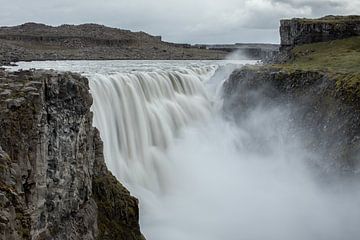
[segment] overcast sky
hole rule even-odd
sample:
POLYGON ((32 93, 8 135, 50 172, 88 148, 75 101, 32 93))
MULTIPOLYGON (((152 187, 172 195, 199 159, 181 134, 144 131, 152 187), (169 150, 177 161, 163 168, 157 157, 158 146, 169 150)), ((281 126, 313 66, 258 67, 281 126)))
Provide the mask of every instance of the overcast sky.
POLYGON ((96 23, 136 31, 144 31, 154 35, 162 35, 164 40, 175 42, 202 43, 266 42, 279 43, 278 31, 279 20, 283 18, 302 17, 318 17, 331 14, 360 14, 360 0, 95 0, 0 0, 0 25, 16 25, 26 22, 39 22, 52 25, 90 23, 96 23))

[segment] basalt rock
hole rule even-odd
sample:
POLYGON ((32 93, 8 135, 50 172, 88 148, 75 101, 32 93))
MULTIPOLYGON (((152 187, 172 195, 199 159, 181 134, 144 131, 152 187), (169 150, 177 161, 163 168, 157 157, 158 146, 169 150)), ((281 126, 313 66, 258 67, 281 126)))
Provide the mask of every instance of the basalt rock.
POLYGON ((318 42, 326 42, 334 40, 347 38, 355 36, 360 36, 360 16, 353 15, 351 16, 327 16, 317 19, 307 19, 303 18, 285 19, 280 21, 280 36, 281 40, 280 49, 280 53, 275 60, 277 62, 285 62, 291 57, 290 50, 299 45, 308 44, 318 42))
POLYGON ((23 71, 10 73, 0 70, 0 217, 0 239, 8 240, 17 239, 103 239, 97 237, 107 235, 111 228, 119 229, 122 235, 111 235, 111 239, 133 240, 142 239, 138 221, 139 217, 138 202, 112 175, 106 167, 103 155, 102 142, 97 131, 92 125, 92 114, 90 110, 92 99, 89 93, 88 80, 80 75, 69 73, 59 73, 52 71, 23 71))
POLYGON ((265 109, 281 106, 289 110, 291 114, 287 120, 292 126, 293 130, 302 135, 307 141, 308 150, 322 155, 321 164, 322 170, 329 172, 359 172, 360 168, 360 95, 353 89, 343 86, 341 81, 328 74, 318 71, 306 71, 302 70, 290 71, 285 71, 274 68, 264 67, 253 67, 236 70, 224 84, 224 112, 238 122, 257 106, 261 106, 265 109))

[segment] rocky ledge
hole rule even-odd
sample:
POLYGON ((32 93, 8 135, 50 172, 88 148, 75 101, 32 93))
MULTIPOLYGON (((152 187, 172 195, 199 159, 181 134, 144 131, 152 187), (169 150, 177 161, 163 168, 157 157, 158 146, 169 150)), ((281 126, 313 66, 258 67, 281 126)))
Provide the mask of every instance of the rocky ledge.
POLYGON ((280 27, 281 47, 294 47, 295 45, 306 44, 317 42, 324 42, 333 40, 346 38, 360 35, 360 16, 352 15, 354 16, 327 16, 317 19, 311 19, 297 18, 286 20, 281 20, 280 27))
POLYGON ((97 130, 92 125, 92 114, 90 110, 92 99, 89 93, 88 80, 78 74, 36 70, 10 73, 0 70, 0 231, 0 239, 8 240, 29 239, 106 239, 136 240, 144 239, 140 231, 138 202, 115 178, 107 169, 103 155, 103 146, 97 130))
POLYGON ((290 52, 294 47, 305 44, 310 44, 318 42, 327 42, 351 37, 360 36, 360 16, 355 15, 349 16, 331 16, 331 15, 316 19, 297 18, 280 20, 280 37, 281 41, 280 48, 280 54, 275 61, 280 62, 286 62, 291 56, 290 52))
POLYGON ((225 84, 225 95, 224 106, 225 112, 232 113, 232 117, 239 119, 250 109, 257 105, 268 106, 284 106, 291 112, 289 121, 294 129, 302 134, 307 140, 309 150, 319 154, 323 157, 321 165, 332 171, 341 172, 347 171, 355 173, 360 173, 360 36, 352 36, 360 34, 360 16, 328 16, 320 19, 304 19, 282 20, 280 30, 282 42, 281 53, 275 62, 253 67, 247 67, 234 71, 225 84), (289 49, 283 49, 288 45, 289 49))
POLYGON ((260 67, 244 68, 233 72, 230 78, 225 84, 225 93, 224 110, 236 119, 246 116, 247 112, 257 106, 268 108, 281 106, 291 111, 289 121, 292 125, 292 128, 306 139, 309 151, 322 156, 321 163, 321 172, 359 172, 360 168, 360 95, 345 86, 335 77, 324 72, 299 70, 287 71, 278 68, 260 67))

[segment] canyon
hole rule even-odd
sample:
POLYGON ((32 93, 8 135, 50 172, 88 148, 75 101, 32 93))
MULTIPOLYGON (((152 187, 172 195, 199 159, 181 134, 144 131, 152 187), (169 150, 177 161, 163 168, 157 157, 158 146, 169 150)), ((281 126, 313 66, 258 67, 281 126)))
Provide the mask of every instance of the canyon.
MULTIPOLYGON (((357 239, 360 235, 357 224, 360 214, 357 207, 360 151, 360 70, 359 16, 328 16, 320 19, 294 19, 281 21, 280 32, 281 36, 280 53, 264 64, 205 61, 192 62, 160 61, 71 61, 19 63, 19 71, 0 70, 0 213, 0 239, 117 239, 124 240, 157 239, 238 239, 239 235, 249 238, 261 239, 270 236, 274 239, 334 239, 338 238, 357 239), (262 231, 251 231, 255 225, 262 231), (33 70, 41 67, 48 70, 33 70)), ((101 39, 97 30, 105 27, 89 25, 52 27, 34 24, 26 24, 15 28, 1 28, 0 34, 3 63, 21 60, 119 59, 119 55, 137 59, 217 59, 225 56, 224 51, 209 50, 163 43, 160 38, 141 33, 121 32, 115 29, 106 29, 107 36, 101 39), (64 37, 59 37, 57 32, 60 28, 64 37), (143 47, 130 48, 143 42, 143 47)))

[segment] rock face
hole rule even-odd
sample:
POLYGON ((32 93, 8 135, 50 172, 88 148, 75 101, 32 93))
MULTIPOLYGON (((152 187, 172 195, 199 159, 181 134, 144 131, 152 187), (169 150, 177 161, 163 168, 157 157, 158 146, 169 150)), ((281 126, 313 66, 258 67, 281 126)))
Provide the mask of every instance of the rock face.
POLYGON ((117 29, 95 24, 69 25, 63 25, 56 27, 33 23, 27 23, 22 25, 11 27, 0 27, 0 63, 6 63, 18 61, 39 60, 97 60, 140 59, 140 60, 151 59, 223 59, 227 53, 223 51, 200 49, 191 46, 187 44, 178 44, 165 42, 158 36, 153 36, 143 32, 132 32, 127 30, 117 29))
POLYGON ((332 40, 347 38, 353 36, 360 36, 360 16, 327 16, 322 18, 316 19, 302 19, 296 18, 288 20, 281 20, 280 25, 281 49, 292 48, 297 45, 312 43, 317 42, 324 42, 332 40))
POLYGON ((0 239, 8 240, 15 239, 109 239, 135 240, 143 239, 139 226, 138 202, 111 174, 106 168, 102 151, 102 143, 98 132, 92 125, 92 115, 90 108, 92 101, 89 91, 87 79, 76 74, 68 73, 61 74, 51 71, 25 71, 9 73, 0 70, 0 211, 0 239))
POLYGON ((281 107, 290 112, 290 117, 286 120, 295 132, 306 139, 308 151, 318 154, 322 157, 319 167, 324 168, 325 172, 340 172, 349 171, 353 173, 360 173, 360 75, 357 65, 359 53, 359 40, 356 36, 360 35, 360 16, 327 16, 319 19, 300 19, 282 20, 280 29, 281 39, 280 53, 271 64, 261 66, 247 67, 234 71, 225 84, 224 97, 224 111, 239 121, 252 109, 258 106, 273 107, 281 107))
POLYGON ((312 19, 298 18, 283 20, 280 21, 280 35, 281 41, 279 53, 272 59, 268 59, 267 62, 286 63, 294 57, 291 51, 294 47, 305 44, 309 44, 319 42, 327 42, 329 41, 343 39, 355 36, 360 36, 360 16, 352 15, 354 16, 327 16, 317 19, 312 19))
POLYGON ((234 71, 225 84, 224 111, 239 121, 249 111, 259 105, 267 107, 280 106, 288 108, 291 112, 289 122, 293 124, 293 128, 308 140, 307 148, 315 153, 320 153, 323 157, 321 165, 323 171, 332 172, 340 172, 345 171, 356 172, 360 171, 360 95, 348 88, 343 86, 343 82, 336 81, 329 75, 324 73, 311 71, 301 71, 287 72, 272 68, 258 67, 254 68, 245 68, 234 71))

